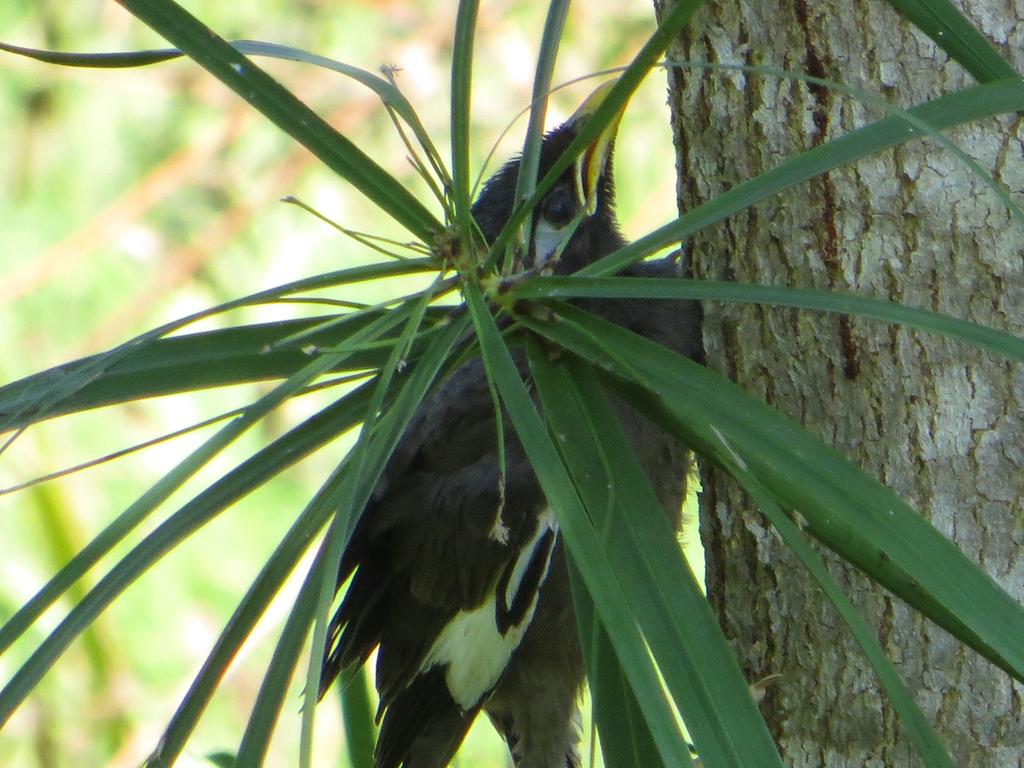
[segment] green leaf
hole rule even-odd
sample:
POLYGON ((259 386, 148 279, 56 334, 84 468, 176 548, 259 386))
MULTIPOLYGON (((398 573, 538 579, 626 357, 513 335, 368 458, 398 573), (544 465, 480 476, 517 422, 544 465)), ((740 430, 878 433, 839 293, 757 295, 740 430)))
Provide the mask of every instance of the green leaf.
POLYGON ((460 0, 457 12, 452 57, 451 90, 452 94, 451 113, 451 141, 453 190, 456 216, 463 245, 468 245, 472 239, 472 224, 470 192, 472 178, 469 165, 471 82, 475 28, 479 4, 478 0, 460 0))
POLYGON ((103 69, 110 68, 134 68, 172 60, 184 55, 180 50, 174 48, 132 51, 128 52, 82 53, 62 52, 21 46, 0 42, 0 50, 46 63, 62 66, 103 69))
POLYGON ((492 246, 492 253, 500 254, 504 252, 525 220, 528 212, 533 210, 561 175, 587 147, 591 145, 601 132, 621 110, 646 75, 652 70, 686 24, 703 3, 699 0, 678 0, 667 9, 658 27, 620 76, 615 85, 582 127, 575 138, 536 186, 531 197, 513 214, 492 246))
POLYGON ((886 0, 896 11, 929 37, 982 83, 1020 76, 1013 68, 962 13, 946 0, 886 0))
POLYGON ((521 204, 532 195, 536 185, 548 98, 551 88, 552 75, 568 12, 569 0, 551 0, 546 18, 536 65, 531 96, 530 113, 518 174, 514 199, 516 205, 521 204))
MULTIPOLYGON (((170 550, 230 505, 283 470, 350 427, 361 412, 368 395, 368 385, 364 385, 278 439, 226 474, 168 518, 107 573, 45 640, 0 692, 0 724, 4 723, 73 640, 126 588, 170 550)), ((66 590, 133 528, 212 453, 199 449, 153 487, 95 538, 0 629, 0 650, 6 649, 66 590)))
POLYGON ((643 596, 633 609, 660 671, 703 760, 709 768, 782 765, 774 744, 750 694, 748 685, 710 607, 686 563, 666 514, 614 409, 589 366, 571 357, 552 364, 531 346, 530 366, 550 424, 577 488, 627 595, 643 596))
POLYGON ((500 394, 510 419, 538 478, 546 498, 557 516, 569 554, 582 576, 634 691, 662 759, 668 765, 678 764, 690 752, 680 732, 637 623, 637 602, 643 602, 645 596, 624 590, 604 550, 598 534, 577 493, 545 426, 538 415, 514 362, 478 290, 473 284, 466 284, 465 291, 468 307, 476 329, 485 366, 500 394))
POLYGON ((430 244, 443 226, 414 196, 363 152, 296 97, 205 25, 171 0, 121 0, 123 6, 184 52, 263 114, 420 239, 430 244))
POLYGON ((798 557, 833 605, 878 676, 884 689, 928 768, 954 768, 954 764, 920 709, 907 689, 873 633, 866 625, 859 613, 829 573, 822 560, 804 539, 797 525, 786 515, 767 489, 741 464, 728 459, 727 454, 722 458, 729 463, 729 471, 752 497, 778 531, 784 542, 798 557))
POLYGON ((856 315, 937 333, 996 353, 1015 360, 1024 361, 1024 340, 1011 334, 938 313, 904 306, 893 302, 831 291, 756 285, 738 282, 723 282, 669 278, 594 278, 575 275, 569 276, 535 277, 513 287, 509 295, 515 299, 615 298, 713 300, 765 304, 856 315))
POLYGON ((643 409, 645 398, 654 397, 677 418, 669 428, 704 457, 721 465, 734 453, 785 507, 797 510, 807 522, 808 530, 826 545, 1017 679, 1024 679, 1024 609, 951 542, 890 491, 798 425, 750 395, 724 377, 616 325, 571 306, 558 306, 559 320, 545 323, 524 315, 518 318, 524 325, 562 345, 631 385, 630 401, 643 409))
MULTIPOLYGON (((553 70, 569 7, 569 0, 550 0, 534 76, 528 124, 516 182, 514 198, 514 207, 521 205, 532 195, 536 187, 541 145, 553 70)), ((521 230, 520 241, 525 243, 532 229, 532 210, 528 208, 521 230)))
MULTIPOLYGON (((275 346, 280 339, 309 330, 322 323, 325 318, 319 317, 240 326, 156 340, 137 348, 89 379, 87 383, 44 409, 34 406, 41 388, 102 362, 102 354, 86 357, 28 377, 0 388, 0 420, 9 415, 8 429, 25 426, 41 419, 144 398, 263 380, 285 378, 299 370, 322 350, 335 347, 382 315, 382 313, 351 313, 344 321, 307 337, 302 344, 283 348, 275 346)), ((387 347, 378 345, 354 350, 336 370, 361 370, 379 367, 386 359, 387 347)), ((382 344, 394 343, 394 338, 388 337, 382 344)))
MULTIPOLYGON (((393 110, 410 126, 421 145, 434 158, 438 154, 426 130, 410 102, 392 82, 364 69, 290 46, 251 40, 237 40, 228 42, 239 53, 301 62, 340 73, 362 84, 374 92, 386 106, 393 110)), ((101 53, 72 53, 30 48, 0 42, 0 50, 56 65, 92 68, 131 68, 169 61, 187 55, 177 48, 101 53)))
MULTIPOLYGON (((610 275, 664 247, 676 244, 702 229, 771 196, 813 177, 886 149, 920 137, 916 129, 899 116, 890 116, 804 152, 696 207, 674 221, 659 228, 581 270, 578 274, 591 276, 610 275)), ((935 99, 911 109, 908 113, 940 130, 983 118, 1024 109, 1024 80, 1014 78, 981 85, 935 99)))
POLYGON ((591 695, 594 719, 597 725, 604 765, 608 768, 669 768, 659 754, 652 734, 608 636, 594 610, 593 602, 577 569, 570 561, 569 569, 580 644, 587 672, 587 684, 591 695))
POLYGON ((243 766, 263 766, 266 755, 266 751, 294 670, 300 655, 315 612, 320 582, 329 571, 325 556, 326 539, 321 545, 313 564, 306 576, 280 636, 262 681, 237 752, 237 762, 243 766))

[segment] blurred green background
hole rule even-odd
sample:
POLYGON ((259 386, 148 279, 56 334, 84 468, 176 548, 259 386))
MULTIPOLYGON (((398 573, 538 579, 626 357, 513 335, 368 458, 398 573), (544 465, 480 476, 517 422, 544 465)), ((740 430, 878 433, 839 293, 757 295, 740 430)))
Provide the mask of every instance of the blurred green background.
MULTIPOLYGON (((0 54, 0 306, 0 383, 111 346, 151 327, 207 306, 308 275, 380 258, 281 198, 292 194, 347 227, 403 239, 407 236, 211 77, 187 60, 121 72, 60 68, 0 54)), ((296 466, 199 532, 135 584, 72 648, 0 734, 0 766, 135 766, 148 754, 237 601, 278 539, 345 449, 338 443, 296 466)), ((188 2, 187 7, 228 39, 248 38, 287 44, 372 70, 388 64, 442 151, 448 144, 448 71, 455 2, 339 2, 266 0, 248 4, 188 2)), ((208 434, 200 432, 55 481, 0 496, 0 620, 5 619, 111 519, 208 434)), ((0 488, 8 487, 174 430, 252 400, 255 388, 173 397, 66 418, 32 428, 0 456, 0 488)), ((525 2, 484 2, 480 9, 474 78, 474 158, 477 169, 507 124, 528 104, 545 4, 525 2)), ((632 238, 675 216, 674 163, 663 79, 656 73, 635 97, 620 129, 617 154, 618 209, 626 234, 632 238)), ((0 5, 0 40, 29 46, 91 52, 163 47, 162 41, 114 3, 64 4, 10 0, 0 5)), ((371 93, 329 71, 263 59, 260 63, 430 204, 383 109, 371 93)), ((645 1, 590 0, 573 6, 556 70, 556 83, 626 63, 654 28, 653 8, 645 1)), ((293 580, 240 655, 203 720, 181 765, 202 764, 207 753, 235 750, 296 584, 293 580)), ((313 395, 290 402, 164 506, 170 511, 223 471, 330 400, 313 395)), ((296 759, 301 683, 296 680, 267 764, 290 764, 296 759)), ((343 765, 343 737, 334 705, 327 705, 318 719, 316 765, 343 765)), ((504 750, 481 722, 463 750, 462 765, 507 765, 504 750)), ((64 601, 0 661, 0 675, 5 681, 69 607, 64 601)), ((557 93, 549 110, 549 126, 565 119, 599 80, 590 80, 557 93)), ((280 304, 230 315, 234 322, 296 316, 302 309, 280 304)), ((522 145, 523 117, 500 144, 488 173, 522 145)), ((152 520, 113 553, 118 558, 160 521, 152 520)), ((371 302, 381 296, 349 291, 336 297, 371 302)), ((83 593, 112 559, 80 586, 83 593)))

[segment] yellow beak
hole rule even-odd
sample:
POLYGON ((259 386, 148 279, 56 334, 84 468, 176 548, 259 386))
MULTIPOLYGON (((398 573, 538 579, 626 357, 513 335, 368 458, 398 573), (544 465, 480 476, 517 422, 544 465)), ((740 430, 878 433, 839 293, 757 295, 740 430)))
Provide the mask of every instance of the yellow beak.
MULTIPOLYGON (((584 202, 588 215, 592 215, 596 209, 598 182, 608 163, 617 132, 627 101, 589 147, 576 160, 576 176, 577 190, 580 200, 584 202)), ((582 122, 592 116, 603 102, 618 80, 612 80, 601 85, 584 101, 571 117, 569 122, 582 122)))

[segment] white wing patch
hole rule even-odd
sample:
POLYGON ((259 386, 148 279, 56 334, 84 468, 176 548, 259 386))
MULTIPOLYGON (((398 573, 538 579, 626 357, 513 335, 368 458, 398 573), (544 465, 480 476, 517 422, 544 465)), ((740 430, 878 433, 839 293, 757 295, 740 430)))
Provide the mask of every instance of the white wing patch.
MULTIPOLYGON (((516 561, 506 590, 505 603, 508 606, 512 605, 519 589, 526 571, 529 566, 532 555, 543 535, 549 531, 557 532, 557 523, 552 511, 549 507, 544 509, 538 517, 537 527, 531 539, 522 549, 516 561)), ((547 572, 547 565, 543 571, 547 572)), ((532 617, 532 608, 530 613, 532 617)), ((529 620, 524 623, 528 624, 529 620)))
MULTIPOLYGON (((497 595, 493 590, 482 604, 472 610, 461 611, 453 617, 440 633, 429 651, 421 669, 425 671, 436 665, 447 665, 445 680, 451 697, 464 711, 468 711, 478 704, 481 698, 495 686, 533 618, 537 600, 535 592, 521 621, 502 634, 497 625, 497 595)), ((535 550, 547 532, 557 532, 557 523, 549 507, 539 515, 537 528, 532 537, 519 552, 507 588, 505 598, 506 605, 511 605, 535 550)), ((545 579, 551 559, 549 550, 540 584, 545 579)))

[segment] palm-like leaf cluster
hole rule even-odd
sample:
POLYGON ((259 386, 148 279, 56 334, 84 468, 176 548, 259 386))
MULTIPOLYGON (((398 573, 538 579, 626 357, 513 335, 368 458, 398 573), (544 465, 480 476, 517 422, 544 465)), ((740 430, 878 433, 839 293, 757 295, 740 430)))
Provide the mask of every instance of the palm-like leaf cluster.
MULTIPOLYGON (((627 399, 744 487, 832 600, 879 676, 929 766, 953 764, 873 637, 804 539, 806 531, 1020 681, 1024 679, 1024 609, 903 501, 802 429, 719 375, 564 302, 577 297, 683 298, 772 303, 818 311, 849 313, 941 333, 1020 362, 1024 343, 1012 335, 922 310, 835 293, 682 280, 618 279, 616 271, 795 184, 871 154, 982 117, 1024 109, 1024 83, 954 8, 944 1, 890 3, 974 75, 980 84, 880 120, 801 154, 696 208, 572 277, 532 277, 507 288, 499 278, 543 193, 624 104, 638 84, 660 61, 699 3, 675 3, 556 167, 537 180, 535 160, 567 3, 552 1, 538 63, 516 213, 490 250, 482 246, 470 215, 472 183, 468 148, 476 2, 459 3, 452 71, 452 164, 450 174, 410 104, 389 79, 301 52, 261 43, 226 43, 178 6, 165 0, 127 0, 122 4, 236 92, 417 237, 424 255, 323 275, 244 298, 153 331, 107 352, 0 388, 0 429, 18 431, 46 418, 140 398, 256 380, 277 381, 268 393, 228 415, 221 429, 131 505, 0 628, 0 652, 8 648, 75 582, 222 450, 288 399, 312 388, 360 382, 329 406, 249 457, 170 515, 112 568, 52 632, 0 692, 0 723, 5 722, 69 645, 122 591, 174 547, 243 496, 349 429, 360 429, 355 447, 313 496, 244 596, 153 751, 152 765, 170 765, 180 754, 235 654, 309 546, 319 547, 283 630, 236 755, 242 766, 261 761, 303 649, 313 638, 305 689, 303 763, 309 765, 319 668, 339 555, 384 465, 412 415, 432 386, 469 355, 482 355, 494 387, 556 511, 569 549, 591 689, 605 757, 611 765, 678 765, 690 759, 677 708, 706 766, 761 766, 782 764, 726 640, 680 553, 637 458, 622 435, 608 396, 627 399), (352 76, 379 95, 438 201, 439 216, 252 61, 251 54, 295 58, 352 76), (208 314, 325 288, 409 273, 435 273, 428 289, 379 306, 347 309, 315 318, 167 336, 208 314), (539 411, 510 356, 509 345, 525 344, 543 410, 539 411), (465 302, 456 310, 435 301, 458 288, 465 302), (554 363, 536 340, 567 351, 554 363), (558 323, 521 307, 548 306, 558 323)), ((143 64, 174 51, 104 58, 106 64, 143 64)), ((87 59, 19 50, 60 63, 95 64, 87 59)))

